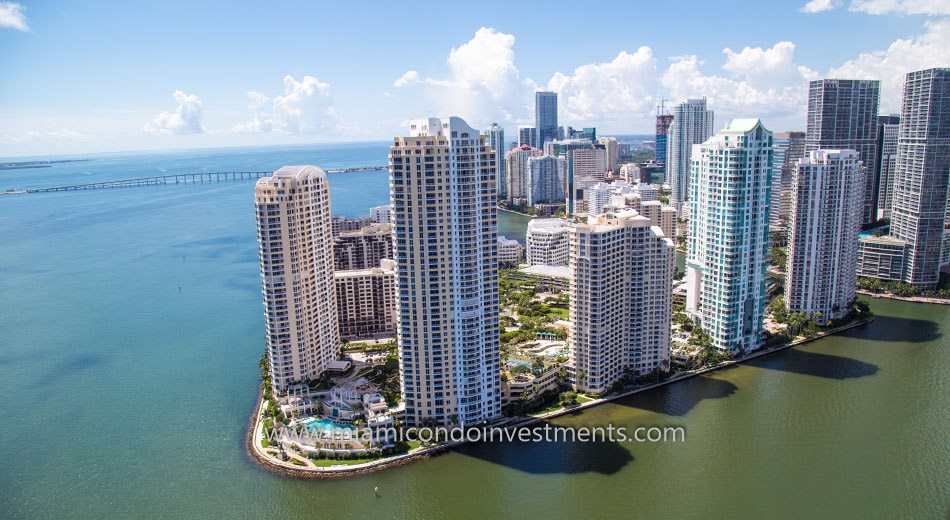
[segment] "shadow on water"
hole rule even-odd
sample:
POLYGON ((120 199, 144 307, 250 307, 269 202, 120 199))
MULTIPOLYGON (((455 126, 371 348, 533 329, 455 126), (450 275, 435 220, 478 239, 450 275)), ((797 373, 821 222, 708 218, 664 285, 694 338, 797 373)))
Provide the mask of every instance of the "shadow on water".
POLYGON ((842 380, 870 376, 876 374, 879 369, 877 365, 841 356, 813 352, 803 351, 796 348, 790 348, 783 351, 747 362, 747 366, 826 378, 842 380))
POLYGON ((851 337, 884 342, 901 342, 920 343, 934 341, 942 337, 939 325, 934 321, 885 315, 878 315, 871 323, 866 326, 853 329, 844 334, 851 337))
POLYGON ((79 353, 71 355, 70 358, 58 363, 45 374, 37 380, 37 386, 48 384, 49 381, 55 381, 73 375, 85 373, 90 370, 100 368, 108 362, 108 358, 100 353, 93 353, 79 353))
POLYGON ((619 443, 600 438, 591 442, 572 442, 575 438, 567 428, 547 423, 527 428, 538 435, 540 442, 520 442, 516 440, 509 442, 487 442, 465 445, 453 451, 459 454, 483 460, 531 474, 575 474, 591 472, 606 475, 612 475, 634 460, 633 455, 619 443), (549 427, 548 434, 544 433, 545 425, 549 427))
POLYGON ((613 404, 646 410, 656 413, 677 417, 683 417, 700 402, 706 399, 719 399, 729 397, 737 391, 738 387, 731 382, 704 376, 697 376, 683 381, 667 385, 651 390, 635 394, 627 398, 614 401, 613 404))

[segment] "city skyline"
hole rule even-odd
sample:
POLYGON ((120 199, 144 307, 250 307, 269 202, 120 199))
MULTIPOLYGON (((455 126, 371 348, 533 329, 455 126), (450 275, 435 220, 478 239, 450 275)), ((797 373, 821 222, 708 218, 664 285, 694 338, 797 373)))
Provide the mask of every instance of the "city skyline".
MULTIPOLYGON (((820 77, 881 79, 881 112, 897 112, 904 72, 939 66, 950 35, 949 9, 940 5, 855 2, 835 8, 831 2, 789 2, 761 7, 755 15, 783 18, 783 27, 750 25, 747 13, 727 22, 731 36, 710 34, 701 44, 676 41, 662 29, 666 13, 620 4, 609 8, 638 19, 638 36, 633 38, 574 20, 569 28, 579 44, 560 54, 553 66, 539 30, 492 15, 462 16, 432 34, 432 43, 418 52, 386 58, 360 54, 359 66, 374 71, 366 76, 327 46, 267 42, 269 32, 288 29, 270 12, 235 12, 228 34, 204 33, 216 8, 188 6, 189 17, 177 16, 185 8, 172 3, 131 15, 120 5, 79 6, 1 2, 0 46, 8 49, 6 71, 18 80, 0 85, 0 155, 9 156, 158 149, 375 140, 386 140, 416 114, 464 116, 476 128, 498 121, 513 135, 519 124, 533 124, 533 102, 536 89, 559 92, 559 124, 579 127, 597 125, 601 134, 650 134, 658 102, 705 95, 723 122, 736 117, 757 117, 774 130, 802 130, 808 81, 820 77), (841 36, 839 45, 829 49, 815 36, 834 27, 841 36), (257 36, 239 45, 234 36, 242 31, 257 36), (104 45, 117 39, 129 45, 104 45), (111 23, 120 18, 133 23, 111 23)), ((396 38, 412 32, 413 24, 392 23, 406 15, 379 6, 334 27, 325 25, 327 41, 345 41, 359 29, 355 53, 379 38, 362 30, 382 26, 396 38)), ((298 6, 288 28, 334 14, 332 6, 317 13, 298 6)), ((687 29, 705 22, 698 9, 685 9, 680 21, 687 29)))

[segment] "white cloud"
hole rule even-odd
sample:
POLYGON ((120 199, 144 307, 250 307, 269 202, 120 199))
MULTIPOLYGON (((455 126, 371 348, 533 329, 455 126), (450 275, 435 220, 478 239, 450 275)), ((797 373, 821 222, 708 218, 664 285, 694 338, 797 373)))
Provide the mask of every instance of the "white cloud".
POLYGON ((811 13, 816 13, 831 10, 838 6, 840 2, 836 0, 811 0, 800 8, 800 12, 811 13))
POLYGON ((559 109, 560 121, 575 124, 594 122, 615 128, 630 128, 633 124, 651 119, 656 101, 655 95, 658 84, 656 77, 656 61, 650 47, 643 46, 633 53, 622 51, 610 62, 586 64, 578 67, 569 76, 557 71, 549 81, 546 88, 559 93, 559 109))
POLYGON ((899 14, 915 15, 919 14, 926 15, 950 15, 950 1, 946 0, 852 0, 849 9, 850 11, 861 12, 874 15, 878 15, 894 13, 899 14))
POLYGON ((88 136, 80 132, 64 127, 59 129, 39 131, 37 130, 32 130, 20 135, 6 135, 0 136, 0 141, 18 144, 22 144, 36 142, 75 141, 88 139, 88 136))
POLYGON ((46 135, 56 139, 77 140, 81 140, 86 139, 89 137, 81 132, 66 128, 62 128, 60 129, 47 132, 46 131, 46 135))
POLYGON ((143 128, 146 132, 154 134, 199 134, 205 132, 202 125, 203 113, 203 105, 196 95, 189 95, 180 90, 176 90, 173 95, 177 105, 175 112, 161 112, 148 124, 143 128))
POLYGON ((396 79, 393 84, 396 88, 407 86, 411 84, 417 84, 421 82, 418 72, 415 70, 409 70, 403 74, 400 78, 396 79))
POLYGON ((725 48, 726 62, 722 67, 729 75, 706 75, 700 69, 701 61, 695 56, 674 57, 673 62, 660 79, 674 100, 706 96, 711 108, 717 112, 717 127, 732 117, 757 117, 765 120, 766 125, 774 129, 785 126, 796 127, 803 125, 809 80, 818 78, 817 72, 794 62, 794 44, 790 42, 780 42, 767 49, 746 47, 740 53, 725 48))
POLYGON ((0 2, 0 28, 9 28, 25 32, 30 30, 24 13, 25 8, 21 4, 13 2, 0 2))
POLYGON ((839 67, 830 69, 828 76, 833 77, 860 79, 881 79, 881 112, 899 112, 902 94, 904 77, 906 73, 927 68, 947 66, 948 58, 947 49, 950 49, 950 18, 938 19, 924 23, 925 32, 912 39, 897 39, 885 50, 859 54, 857 58, 847 61, 839 67))
POLYGON ((248 107, 253 115, 252 120, 235 126, 233 130, 239 133, 263 133, 276 132, 290 134, 310 134, 325 135, 337 133, 341 126, 333 107, 330 92, 330 85, 312 76, 304 76, 300 82, 290 75, 283 77, 284 93, 273 98, 261 93, 252 91, 248 92, 249 103, 248 107))
POLYGON ((471 124, 478 126, 492 121, 513 122, 527 114, 530 109, 534 83, 520 80, 519 72, 514 63, 515 36, 484 27, 477 30, 471 40, 451 50, 448 57, 449 77, 444 79, 426 79, 428 97, 441 115, 456 115, 466 119, 471 124))

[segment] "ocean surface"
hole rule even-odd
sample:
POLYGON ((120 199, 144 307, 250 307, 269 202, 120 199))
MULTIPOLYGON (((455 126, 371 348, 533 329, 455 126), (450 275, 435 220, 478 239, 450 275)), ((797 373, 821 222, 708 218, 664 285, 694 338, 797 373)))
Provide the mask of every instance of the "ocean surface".
MULTIPOLYGON (((251 181, 42 194, 0 196, 0 418, 0 518, 204 517, 343 518, 631 517, 796 518, 945 518, 950 510, 950 308, 888 301, 872 301, 878 320, 851 332, 555 421, 559 425, 685 426, 688 440, 680 444, 478 444, 391 471, 339 481, 300 481, 269 474, 245 457, 242 439, 258 388, 257 363, 264 346, 251 181)), ((190 172, 274 169, 286 164, 313 164, 327 168, 386 164, 386 142, 361 144, 94 155, 84 162, 62 163, 49 168, 0 171, 0 190, 190 172)), ((353 217, 389 201, 386 172, 330 174, 332 212, 353 217)), ((522 241, 526 218, 500 213, 499 233, 522 241)))

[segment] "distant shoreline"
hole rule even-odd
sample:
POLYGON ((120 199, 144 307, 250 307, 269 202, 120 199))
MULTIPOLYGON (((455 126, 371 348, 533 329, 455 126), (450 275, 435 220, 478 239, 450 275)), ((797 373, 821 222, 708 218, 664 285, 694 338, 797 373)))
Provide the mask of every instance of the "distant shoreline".
POLYGON ((85 162, 91 159, 67 159, 65 160, 55 160, 33 161, 7 162, 0 163, 0 170, 32 169, 41 168, 49 168, 56 164, 78 162, 85 162))

